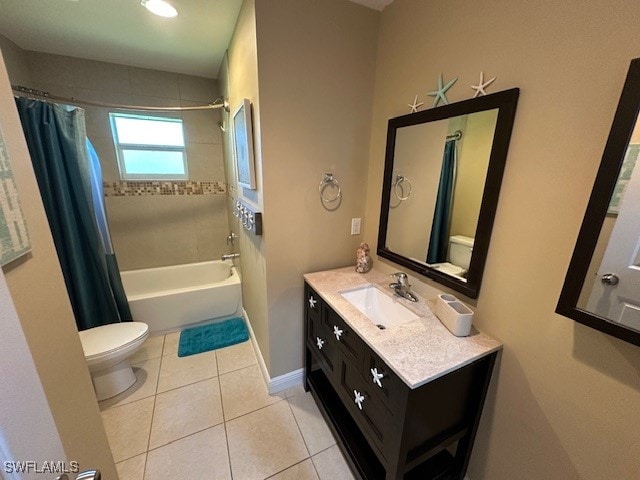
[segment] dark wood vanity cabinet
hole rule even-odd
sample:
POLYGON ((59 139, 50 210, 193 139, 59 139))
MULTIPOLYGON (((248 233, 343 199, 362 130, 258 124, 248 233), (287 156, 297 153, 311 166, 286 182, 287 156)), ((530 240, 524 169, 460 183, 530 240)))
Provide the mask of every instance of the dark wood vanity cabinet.
POLYGON ((466 471, 496 355, 495 352, 412 390, 386 364, 309 285, 305 283, 305 389, 311 392, 323 415, 330 426, 356 477, 363 479, 395 480, 400 479, 462 479, 466 471))

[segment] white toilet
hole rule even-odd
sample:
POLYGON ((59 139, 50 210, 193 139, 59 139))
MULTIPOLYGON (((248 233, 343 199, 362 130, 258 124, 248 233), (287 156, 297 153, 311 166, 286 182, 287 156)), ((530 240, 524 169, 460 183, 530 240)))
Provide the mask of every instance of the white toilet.
POLYGON ((142 345, 148 336, 148 325, 140 322, 121 322, 92 328, 79 332, 82 345, 98 401, 105 400, 121 393, 133 385, 137 380, 128 360, 142 345))
POLYGON ((461 278, 465 275, 469 268, 474 242, 474 238, 461 235, 455 235, 450 237, 449 242, 449 261, 437 264, 436 268, 441 271, 450 275, 457 276, 461 278))

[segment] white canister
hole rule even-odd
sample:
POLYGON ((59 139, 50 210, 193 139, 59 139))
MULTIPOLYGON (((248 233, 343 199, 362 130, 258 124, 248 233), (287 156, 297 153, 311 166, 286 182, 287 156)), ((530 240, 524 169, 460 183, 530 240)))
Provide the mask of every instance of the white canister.
POLYGON ((443 324, 450 330, 453 335, 461 337, 468 336, 470 333, 474 312, 454 296, 449 294, 439 294, 436 306, 436 315, 443 324))

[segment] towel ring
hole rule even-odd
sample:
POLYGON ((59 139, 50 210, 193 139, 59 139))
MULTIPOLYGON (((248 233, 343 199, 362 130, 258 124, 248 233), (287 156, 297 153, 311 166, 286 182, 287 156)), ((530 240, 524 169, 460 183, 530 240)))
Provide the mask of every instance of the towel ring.
POLYGON ((394 184, 394 193, 399 200, 403 201, 407 200, 410 196, 412 192, 412 185, 411 181, 407 178, 401 175, 397 175, 396 180, 394 184), (406 196, 401 196, 398 192, 398 187, 401 187, 404 182, 408 183, 409 190, 406 196))
POLYGON ((319 191, 320 197, 323 202, 331 203, 337 201, 341 196, 341 188, 339 182, 332 173, 325 173, 324 176, 319 185, 319 191), (332 186, 337 189, 337 193, 332 197, 328 197, 324 195, 324 189, 328 186, 332 186))

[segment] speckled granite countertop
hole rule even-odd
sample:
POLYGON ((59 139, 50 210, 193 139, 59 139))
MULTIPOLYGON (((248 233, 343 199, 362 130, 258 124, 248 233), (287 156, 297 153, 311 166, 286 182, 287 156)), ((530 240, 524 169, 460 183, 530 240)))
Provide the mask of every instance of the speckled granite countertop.
POLYGON ((353 266, 303 275, 307 282, 360 336, 388 365, 403 381, 413 389, 418 387, 502 348, 502 344, 490 337, 473 329, 469 337, 456 337, 440 322, 431 309, 427 300, 418 295, 418 302, 414 303, 395 295, 396 300, 418 315, 420 319, 411 322, 381 330, 370 321, 352 304, 341 296, 340 292, 369 284, 374 284, 391 297, 393 293, 389 287, 390 277, 375 270, 365 274, 356 273, 353 266))

